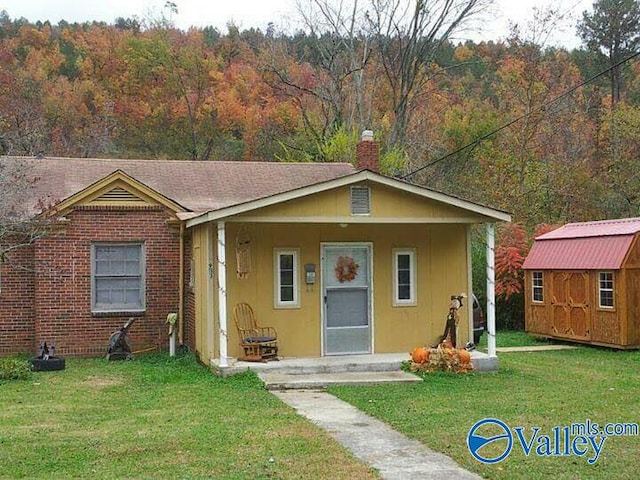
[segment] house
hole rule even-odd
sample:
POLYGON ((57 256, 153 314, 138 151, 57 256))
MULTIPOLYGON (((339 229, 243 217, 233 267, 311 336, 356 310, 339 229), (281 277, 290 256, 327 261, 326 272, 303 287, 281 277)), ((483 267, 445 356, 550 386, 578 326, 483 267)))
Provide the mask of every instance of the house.
POLYGON ((537 237, 523 265, 525 272, 525 325, 528 332, 546 337, 618 348, 640 348, 640 218, 623 219, 567 224, 560 228, 537 237))
MULTIPOLYGON (((0 296, 0 354, 34 350, 40 341, 55 341, 61 355, 96 356, 104 354, 109 335, 133 316, 136 320, 129 332, 135 351, 167 347, 167 313, 178 312, 179 342, 195 350, 202 362, 224 364, 243 353, 231 317, 233 306, 243 301, 251 305, 261 323, 277 329, 280 356, 289 357, 404 352, 416 345, 435 341, 442 332, 450 295, 471 291, 470 226, 486 223, 488 241, 493 242, 493 223, 510 220, 509 214, 376 173, 378 144, 367 137, 357 147, 361 169, 342 163, 211 162, 42 158, 2 158, 2 163, 25 162, 37 180, 33 197, 54 199, 47 213, 54 223, 50 234, 17 251, 2 265, 0 296)), ((471 305, 465 305, 459 326, 459 341, 463 343, 472 338, 471 305)))

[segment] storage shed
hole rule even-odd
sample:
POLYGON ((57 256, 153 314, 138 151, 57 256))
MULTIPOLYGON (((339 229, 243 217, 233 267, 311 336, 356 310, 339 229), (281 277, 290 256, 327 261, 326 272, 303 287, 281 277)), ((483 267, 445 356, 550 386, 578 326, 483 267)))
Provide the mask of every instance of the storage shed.
POLYGON ((536 238, 531 250, 523 265, 525 272, 525 327, 527 332, 546 337, 625 349, 640 348, 640 222, 640 218, 623 219, 578 223, 571 223, 536 238))

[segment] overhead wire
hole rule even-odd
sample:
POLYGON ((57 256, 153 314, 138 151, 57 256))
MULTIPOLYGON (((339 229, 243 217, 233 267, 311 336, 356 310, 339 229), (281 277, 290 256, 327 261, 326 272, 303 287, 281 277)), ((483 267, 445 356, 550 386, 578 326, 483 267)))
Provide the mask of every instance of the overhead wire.
POLYGON ((537 112, 546 110, 552 105, 566 97, 616 68, 633 59, 640 56, 640 51, 631 55, 602 71, 574 86, 552 99, 536 107, 486 134, 479 137, 452 152, 446 154, 429 163, 418 168, 406 174, 397 177, 404 180, 420 172, 462 152, 469 148, 474 147, 498 133, 506 129, 537 112))

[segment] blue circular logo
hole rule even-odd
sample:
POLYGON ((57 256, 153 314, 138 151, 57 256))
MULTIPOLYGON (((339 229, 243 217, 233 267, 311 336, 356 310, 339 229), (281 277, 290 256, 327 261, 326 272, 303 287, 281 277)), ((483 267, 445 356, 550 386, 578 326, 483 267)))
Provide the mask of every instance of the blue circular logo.
POLYGON ((477 460, 483 463, 490 464, 497 463, 503 460, 510 454, 513 444, 513 437, 510 428, 502 421, 495 419, 483 419, 472 426, 468 434, 467 441, 468 448, 473 457, 477 460), (504 441, 506 445, 504 449, 499 451, 503 452, 494 457, 486 457, 478 453, 484 446, 494 442, 499 442, 504 441), (486 426, 491 426, 492 434, 497 429, 500 433, 490 436, 483 435, 476 432, 486 426))

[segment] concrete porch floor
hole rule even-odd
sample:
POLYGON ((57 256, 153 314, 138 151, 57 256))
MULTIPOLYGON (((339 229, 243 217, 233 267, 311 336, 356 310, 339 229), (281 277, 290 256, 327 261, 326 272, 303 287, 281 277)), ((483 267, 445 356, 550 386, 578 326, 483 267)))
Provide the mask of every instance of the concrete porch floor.
MULTIPOLYGON (((346 384, 357 385, 377 383, 420 381, 417 376, 410 374, 402 375, 401 363, 409 359, 409 353, 389 353, 385 354, 355 355, 315 357, 283 357, 278 361, 262 362, 245 362, 230 358, 227 367, 219 367, 219 359, 212 359, 210 366, 215 374, 226 377, 249 370, 256 372, 268 388, 278 389, 293 388, 321 388, 330 384, 346 384)), ((476 372, 496 372, 498 368, 498 358, 489 356, 482 352, 472 351, 472 362, 476 372)))

